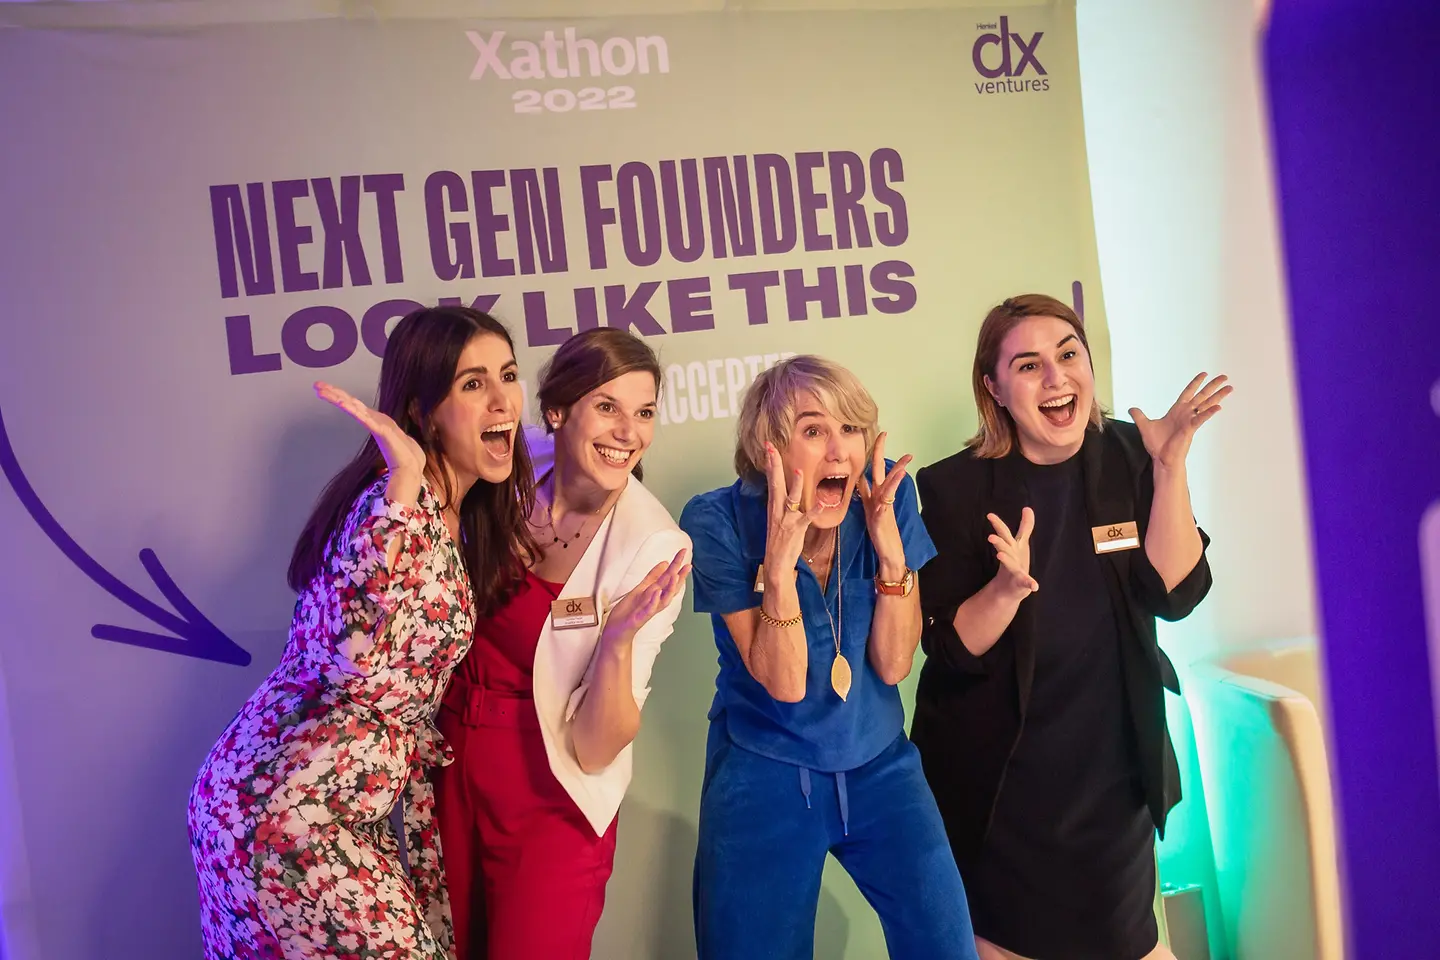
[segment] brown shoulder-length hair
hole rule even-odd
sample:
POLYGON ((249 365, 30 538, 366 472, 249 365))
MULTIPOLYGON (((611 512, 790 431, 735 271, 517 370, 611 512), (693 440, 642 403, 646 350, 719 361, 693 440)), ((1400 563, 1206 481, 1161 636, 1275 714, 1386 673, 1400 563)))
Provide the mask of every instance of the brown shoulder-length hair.
MULTIPOLYGON (((449 394, 462 352, 474 337, 496 335, 514 350, 508 330, 490 315, 460 305, 415 310, 401 319, 391 334, 382 360, 376 410, 391 417, 425 452, 427 465, 438 466, 446 454, 429 417, 449 394)), ((500 484, 477 480, 460 503, 461 552, 478 612, 487 616, 505 601, 526 575, 524 557, 534 543, 525 521, 534 504, 533 470, 523 431, 516 430, 511 475, 500 484)), ((385 461, 373 436, 368 436, 357 455, 326 485, 294 546, 286 580, 296 592, 304 590, 323 569, 325 555, 362 493, 386 472, 385 461)), ((427 471, 438 484, 437 495, 448 505, 454 498, 444 471, 427 471)))
MULTIPOLYGON (((636 371, 648 373, 654 378, 658 399, 662 383, 662 371, 655 353, 642 339, 623 329, 603 327, 580 332, 563 342, 541 369, 537 394, 542 418, 546 431, 553 434, 555 429, 548 416, 552 412, 565 412, 584 396, 617 377, 636 371)), ((637 463, 633 471, 636 478, 643 480, 643 464, 637 463)))
MULTIPOLYGON (((979 430, 966 444, 979 457, 992 459, 1007 456, 1015 447, 1017 441, 1015 425, 1010 413, 999 405, 986 384, 986 378, 995 381, 1001 347, 1008 334, 1024 320, 1034 317, 1053 317, 1070 325, 1086 351, 1093 373, 1093 362, 1083 321, 1072 308, 1056 298, 1042 294, 1025 294, 1006 299, 989 311, 980 328, 972 373, 972 384, 979 421, 979 430)), ((1098 400, 1094 398, 1089 415, 1090 425, 1103 430, 1103 411, 1098 400)))

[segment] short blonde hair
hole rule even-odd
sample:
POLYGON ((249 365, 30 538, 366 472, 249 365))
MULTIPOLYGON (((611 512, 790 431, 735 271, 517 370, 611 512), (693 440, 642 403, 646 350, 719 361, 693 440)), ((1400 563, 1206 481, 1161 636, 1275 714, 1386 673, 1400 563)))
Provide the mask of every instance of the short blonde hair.
MULTIPOLYGON (((1000 406, 986 386, 985 379, 995 380, 1003 341, 1010 332, 1024 320, 1035 317, 1053 317, 1069 325, 1085 349, 1093 371, 1093 362, 1083 321, 1071 307, 1052 297, 1041 294, 1025 294, 1009 298, 990 310, 981 325, 972 372, 972 387, 979 420, 979 431, 966 443, 977 457, 991 459, 1006 457, 1015 447, 1018 439, 1012 415, 1000 406)), ((1088 416, 1089 425, 1103 430, 1105 412, 1098 399, 1094 397, 1088 416)))
POLYGON ((864 436, 867 460, 870 455, 877 435, 878 407, 871 395, 852 372, 836 363, 814 355, 798 355, 783 360, 759 374, 744 395, 737 425, 737 440, 734 460, 736 472, 741 479, 765 484, 766 442, 782 450, 789 442, 797 413, 797 399, 802 392, 811 392, 818 398, 825 412, 840 421, 860 427, 864 436))

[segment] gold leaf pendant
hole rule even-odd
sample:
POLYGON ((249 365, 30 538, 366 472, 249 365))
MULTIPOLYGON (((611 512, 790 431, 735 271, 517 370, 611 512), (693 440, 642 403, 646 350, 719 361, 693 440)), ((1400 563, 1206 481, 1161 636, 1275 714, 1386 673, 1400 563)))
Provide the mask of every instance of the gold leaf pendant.
POLYGON ((852 684, 852 674, 850 665, 844 656, 837 653, 832 665, 831 678, 832 687, 842 700, 846 700, 852 684))

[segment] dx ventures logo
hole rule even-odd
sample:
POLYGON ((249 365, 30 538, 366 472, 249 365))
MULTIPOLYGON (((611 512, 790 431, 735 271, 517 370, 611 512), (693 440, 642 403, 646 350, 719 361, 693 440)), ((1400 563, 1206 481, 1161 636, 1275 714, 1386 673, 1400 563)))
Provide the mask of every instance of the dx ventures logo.
POLYGON ((1043 37, 1043 31, 1035 32, 1027 38, 1024 34, 1011 31, 1008 16, 1000 16, 998 23, 977 23, 977 30, 986 31, 977 37, 972 47, 972 61, 976 72, 986 80, 973 82, 976 92, 982 95, 1049 91, 1049 78, 1037 52, 1043 37))

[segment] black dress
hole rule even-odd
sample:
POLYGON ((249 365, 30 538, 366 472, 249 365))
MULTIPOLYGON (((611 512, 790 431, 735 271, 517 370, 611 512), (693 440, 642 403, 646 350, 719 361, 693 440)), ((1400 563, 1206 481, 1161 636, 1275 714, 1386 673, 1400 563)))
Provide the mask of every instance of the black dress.
POLYGON ((989 828, 976 858, 961 866, 977 935, 1033 960, 1137 960, 1155 948, 1159 936, 1152 908, 1155 885, 1154 825, 1146 803, 1122 674, 1121 637, 1087 519, 1081 456, 1053 465, 1021 464, 1024 483, 1036 518, 1031 543, 1031 571, 1041 589, 1023 602, 1034 606, 1035 671, 1024 725, 1005 770, 989 828))

